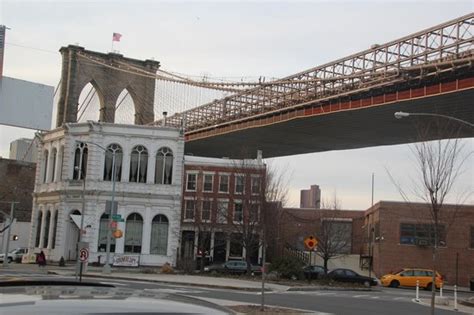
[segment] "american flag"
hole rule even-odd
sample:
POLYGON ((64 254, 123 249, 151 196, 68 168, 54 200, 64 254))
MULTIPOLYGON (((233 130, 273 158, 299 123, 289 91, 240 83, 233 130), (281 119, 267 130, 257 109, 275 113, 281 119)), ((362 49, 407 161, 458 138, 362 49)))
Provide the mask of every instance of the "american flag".
POLYGON ((118 33, 113 33, 113 41, 115 41, 119 42, 122 36, 122 34, 118 33))

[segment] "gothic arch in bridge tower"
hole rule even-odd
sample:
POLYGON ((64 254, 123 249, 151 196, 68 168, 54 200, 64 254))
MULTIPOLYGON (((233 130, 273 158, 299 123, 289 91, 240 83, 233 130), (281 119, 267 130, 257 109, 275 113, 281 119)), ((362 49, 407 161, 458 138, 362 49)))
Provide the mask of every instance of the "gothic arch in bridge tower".
POLYGON ((78 122, 79 97, 83 89, 88 83, 92 84, 99 94, 101 103, 99 121, 115 123, 115 107, 119 96, 124 89, 128 90, 134 102, 135 112, 134 123, 140 125, 154 122, 154 108, 155 78, 136 74, 131 71, 116 70, 120 67, 155 73, 159 66, 159 62, 151 60, 143 61, 124 57, 123 55, 112 53, 105 54, 86 50, 82 47, 70 45, 60 49, 62 56, 62 70, 59 101, 57 105, 57 127, 69 122, 78 122))
POLYGON ((98 89, 97 84, 93 79, 85 85, 82 89, 79 95, 78 101, 77 122, 85 122, 89 120, 98 121, 100 120, 99 116, 104 103, 103 96, 102 92, 98 89))
POLYGON ((129 86, 128 88, 123 89, 119 95, 116 102, 115 109, 115 122, 125 124, 133 124, 137 111, 137 99, 138 97, 129 86))

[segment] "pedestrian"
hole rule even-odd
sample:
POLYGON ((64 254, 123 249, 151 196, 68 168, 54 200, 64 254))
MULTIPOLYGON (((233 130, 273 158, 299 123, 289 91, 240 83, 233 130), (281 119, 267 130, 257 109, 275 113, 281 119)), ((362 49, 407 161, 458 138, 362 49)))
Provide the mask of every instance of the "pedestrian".
POLYGON ((41 251, 37 256, 36 261, 39 267, 45 267, 46 265, 46 257, 43 251, 41 251))

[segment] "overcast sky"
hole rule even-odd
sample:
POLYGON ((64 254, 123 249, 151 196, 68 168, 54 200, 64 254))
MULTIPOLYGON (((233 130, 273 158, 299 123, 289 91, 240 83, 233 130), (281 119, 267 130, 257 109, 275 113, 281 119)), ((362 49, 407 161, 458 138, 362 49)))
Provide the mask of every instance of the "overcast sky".
MULTIPOLYGON (((5 76, 56 86, 60 77, 61 60, 57 49, 68 44, 78 44, 92 50, 106 52, 110 51, 112 32, 124 34, 118 48, 126 56, 140 59, 153 58, 161 63, 163 69, 182 73, 199 75, 204 73, 219 77, 263 76, 280 77, 292 74, 368 48, 375 43, 381 44, 474 11, 473 1, 299 1, 240 1, 187 1, 40 1, 0 0, 0 23, 8 26, 4 71, 5 76)), ((388 176, 386 169, 390 170, 396 179, 406 184, 409 177, 416 177, 412 171, 413 163, 408 145, 399 145, 301 155, 275 159, 270 162, 276 167, 290 170, 290 205, 299 206, 299 190, 319 183, 325 199, 335 192, 345 209, 366 209, 371 204, 371 174, 375 172, 375 200, 402 200, 388 176)), ((0 156, 8 157, 9 143, 18 137, 32 137, 34 131, 9 127, 0 127, 0 156)), ((474 182, 473 158, 465 166, 465 171, 454 192, 452 201, 461 191, 473 192, 474 182)), ((464 141, 468 151, 474 148, 473 139, 464 141)))

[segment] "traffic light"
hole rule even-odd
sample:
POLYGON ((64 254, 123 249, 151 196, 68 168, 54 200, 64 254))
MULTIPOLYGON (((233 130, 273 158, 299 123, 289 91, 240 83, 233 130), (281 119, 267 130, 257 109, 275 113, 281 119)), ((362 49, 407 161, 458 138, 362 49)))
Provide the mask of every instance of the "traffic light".
POLYGON ((17 241, 19 239, 18 235, 13 235, 12 238, 13 241, 17 241))

